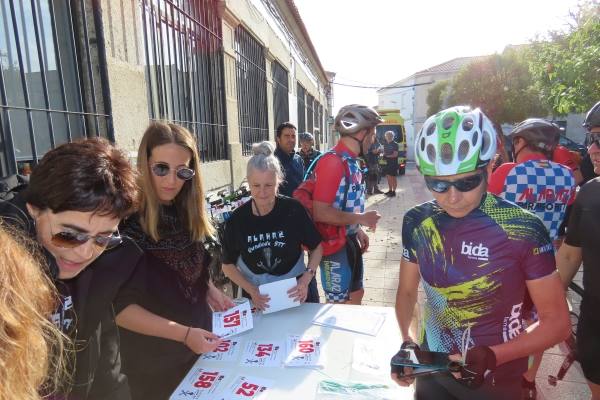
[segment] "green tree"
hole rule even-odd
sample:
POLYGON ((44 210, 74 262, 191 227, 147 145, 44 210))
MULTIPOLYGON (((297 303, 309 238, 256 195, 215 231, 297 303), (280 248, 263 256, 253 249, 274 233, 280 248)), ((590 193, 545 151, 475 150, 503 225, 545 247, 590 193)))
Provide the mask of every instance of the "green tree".
POLYGON ((436 113, 442 109, 444 105, 444 96, 446 95, 449 82, 448 80, 443 80, 445 81, 440 81, 430 88, 427 95, 427 99, 428 111, 427 115, 428 117, 436 113))
POLYGON ((541 117, 547 115, 547 110, 540 101, 539 93, 534 86, 526 58, 527 53, 523 48, 515 47, 509 47, 501 54, 495 54, 470 64, 463 68, 454 78, 448 95, 448 102, 453 105, 466 104, 480 108, 494 121, 499 124, 507 122, 512 123, 518 122, 526 118, 536 116, 541 117))
POLYGON ((529 67, 545 104, 554 114, 563 115, 571 112, 584 113, 590 106, 600 99, 600 2, 593 0, 579 6, 577 10, 571 13, 572 22, 567 32, 549 32, 546 40, 537 40, 533 42, 531 49, 529 67))

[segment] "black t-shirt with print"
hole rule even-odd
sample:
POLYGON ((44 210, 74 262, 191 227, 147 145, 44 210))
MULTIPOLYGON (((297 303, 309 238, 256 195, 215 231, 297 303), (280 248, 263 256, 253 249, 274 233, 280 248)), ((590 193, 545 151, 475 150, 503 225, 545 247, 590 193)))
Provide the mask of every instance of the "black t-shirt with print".
POLYGON ((248 202, 234 211, 232 215, 226 224, 223 242, 223 263, 235 264, 239 256, 253 273, 258 274, 268 273, 274 275, 282 275, 288 273, 297 262, 302 250, 302 244, 311 250, 317 247, 321 241, 320 236, 306 210, 297 200, 284 196, 277 196, 274 208, 271 212, 263 216, 257 216, 252 213, 252 200, 248 202))

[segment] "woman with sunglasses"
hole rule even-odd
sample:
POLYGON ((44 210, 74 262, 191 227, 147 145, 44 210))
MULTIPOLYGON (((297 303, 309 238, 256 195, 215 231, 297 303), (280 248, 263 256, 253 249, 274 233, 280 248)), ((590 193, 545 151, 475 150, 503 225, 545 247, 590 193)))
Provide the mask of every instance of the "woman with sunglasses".
POLYGON ((268 307, 269 297, 259 292, 259 285, 289 278, 297 278, 297 284, 288 293, 289 297, 301 302, 306 301, 309 283, 315 275, 322 256, 321 238, 306 210, 297 200, 278 194, 278 188, 284 178, 281 165, 274 153, 275 147, 267 141, 252 146, 254 154, 249 160, 247 166, 247 179, 250 187, 251 201, 236 209, 226 224, 223 243, 223 271, 232 281, 242 288, 245 296, 251 298, 256 309, 263 310, 268 307), (308 266, 305 266, 303 246, 309 250, 308 266))
POLYGON ((213 261, 204 244, 213 237, 213 229, 205 212, 205 202, 196 143, 188 130, 176 124, 157 122, 150 125, 145 132, 140 145, 137 159, 140 187, 139 211, 122 224, 122 233, 133 239, 144 251, 146 259, 143 282, 138 282, 141 292, 117 304, 119 312, 117 321, 121 329, 122 354, 124 369, 128 377, 133 399, 167 399, 186 374, 197 358, 197 354, 214 350, 221 341, 210 332, 212 324, 212 310, 221 311, 233 306, 233 302, 213 285, 209 276, 209 264, 213 261))
POLYGON ((126 155, 105 140, 91 139, 61 145, 47 153, 33 170, 28 186, 9 201, 0 202, 0 219, 34 241, 42 251, 49 268, 47 272, 58 290, 60 301, 50 318, 75 343, 75 359, 68 372, 72 379, 64 390, 56 398, 120 400, 130 399, 126 377, 121 374, 118 337, 112 304, 120 291, 133 276, 138 264, 142 262, 142 253, 132 241, 121 239, 117 228, 121 219, 133 212, 137 190, 135 175, 126 155))
MULTIPOLYGON (((565 339, 571 332, 565 297, 556 294, 562 292, 561 282, 556 270, 552 243, 543 222, 533 214, 508 201, 487 192, 487 178, 491 172, 493 158, 496 152, 496 134, 490 120, 480 110, 454 106, 431 116, 424 124, 415 141, 415 159, 434 200, 416 206, 405 213, 402 230, 403 254, 396 300, 396 312, 404 341, 402 348, 417 348, 450 354, 453 360, 463 359, 464 363, 461 375, 456 377, 449 373, 416 378, 415 398, 450 399, 513 399, 521 397, 521 376, 527 368, 528 355, 547 348, 565 339), (426 294, 423 342, 416 345, 409 331, 420 282, 426 294), (526 334, 521 312, 526 287, 539 313, 539 322, 528 327, 526 334)), ((404 386, 411 384, 415 378, 401 377, 404 372, 393 372, 391 377, 404 386)))

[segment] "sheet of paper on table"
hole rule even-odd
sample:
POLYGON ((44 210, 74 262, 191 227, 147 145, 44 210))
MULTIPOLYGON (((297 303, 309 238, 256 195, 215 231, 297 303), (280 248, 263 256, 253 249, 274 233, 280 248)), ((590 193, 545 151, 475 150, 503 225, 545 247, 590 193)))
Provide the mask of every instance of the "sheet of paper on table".
POLYGON ((250 303, 246 301, 233 307, 226 311, 222 312, 213 312, 213 327, 212 332, 222 338, 229 337, 244 332, 253 328, 253 319, 250 307, 250 303))
POLYGON ((385 320, 385 315, 365 309, 358 310, 355 308, 337 308, 334 312, 331 305, 327 305, 313 318, 313 324, 351 331, 372 336, 377 336, 385 320))
POLYGON ((268 391, 273 385, 273 381, 267 379, 242 375, 238 375, 225 393, 215 398, 219 400, 235 400, 242 399, 263 400, 267 399, 268 391))
POLYGON ((259 290, 261 294, 267 294, 270 298, 268 305, 270 306, 264 310, 262 314, 267 314, 286 309, 299 306, 300 303, 290 298, 287 291, 296 286, 297 282, 296 278, 289 278, 265 284, 259 286, 259 290))
POLYGON ((254 340, 247 343, 240 364, 241 366, 264 367, 281 367, 285 351, 285 345, 282 341, 272 340, 268 340, 258 341, 254 340))
POLYGON ((324 366, 322 358, 322 347, 323 343, 320 337, 295 335, 289 335, 286 342, 287 344, 287 355, 283 366, 290 367, 323 368, 324 366))
POLYGON ((200 357, 202 360, 225 361, 233 361, 237 356, 240 351, 241 345, 239 340, 231 339, 224 339, 219 345, 215 351, 202 354, 200 357))
POLYGON ((200 367, 197 361, 168 400, 190 400, 215 399, 219 392, 223 392, 226 388, 224 383, 228 377, 233 376, 233 374, 210 368, 200 367))

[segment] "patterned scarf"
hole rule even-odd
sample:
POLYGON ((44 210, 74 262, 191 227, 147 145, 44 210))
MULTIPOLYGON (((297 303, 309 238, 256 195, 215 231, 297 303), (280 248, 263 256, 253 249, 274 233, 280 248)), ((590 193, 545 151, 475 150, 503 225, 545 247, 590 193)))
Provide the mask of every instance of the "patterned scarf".
POLYGON ((192 240, 190 234, 181 222, 175 206, 161 206, 158 229, 160 238, 157 242, 144 232, 139 222, 139 215, 131 216, 124 224, 121 233, 131 238, 149 255, 153 257, 177 274, 177 282, 182 295, 192 304, 205 299, 208 286, 210 255, 205 249, 204 243, 192 240))

